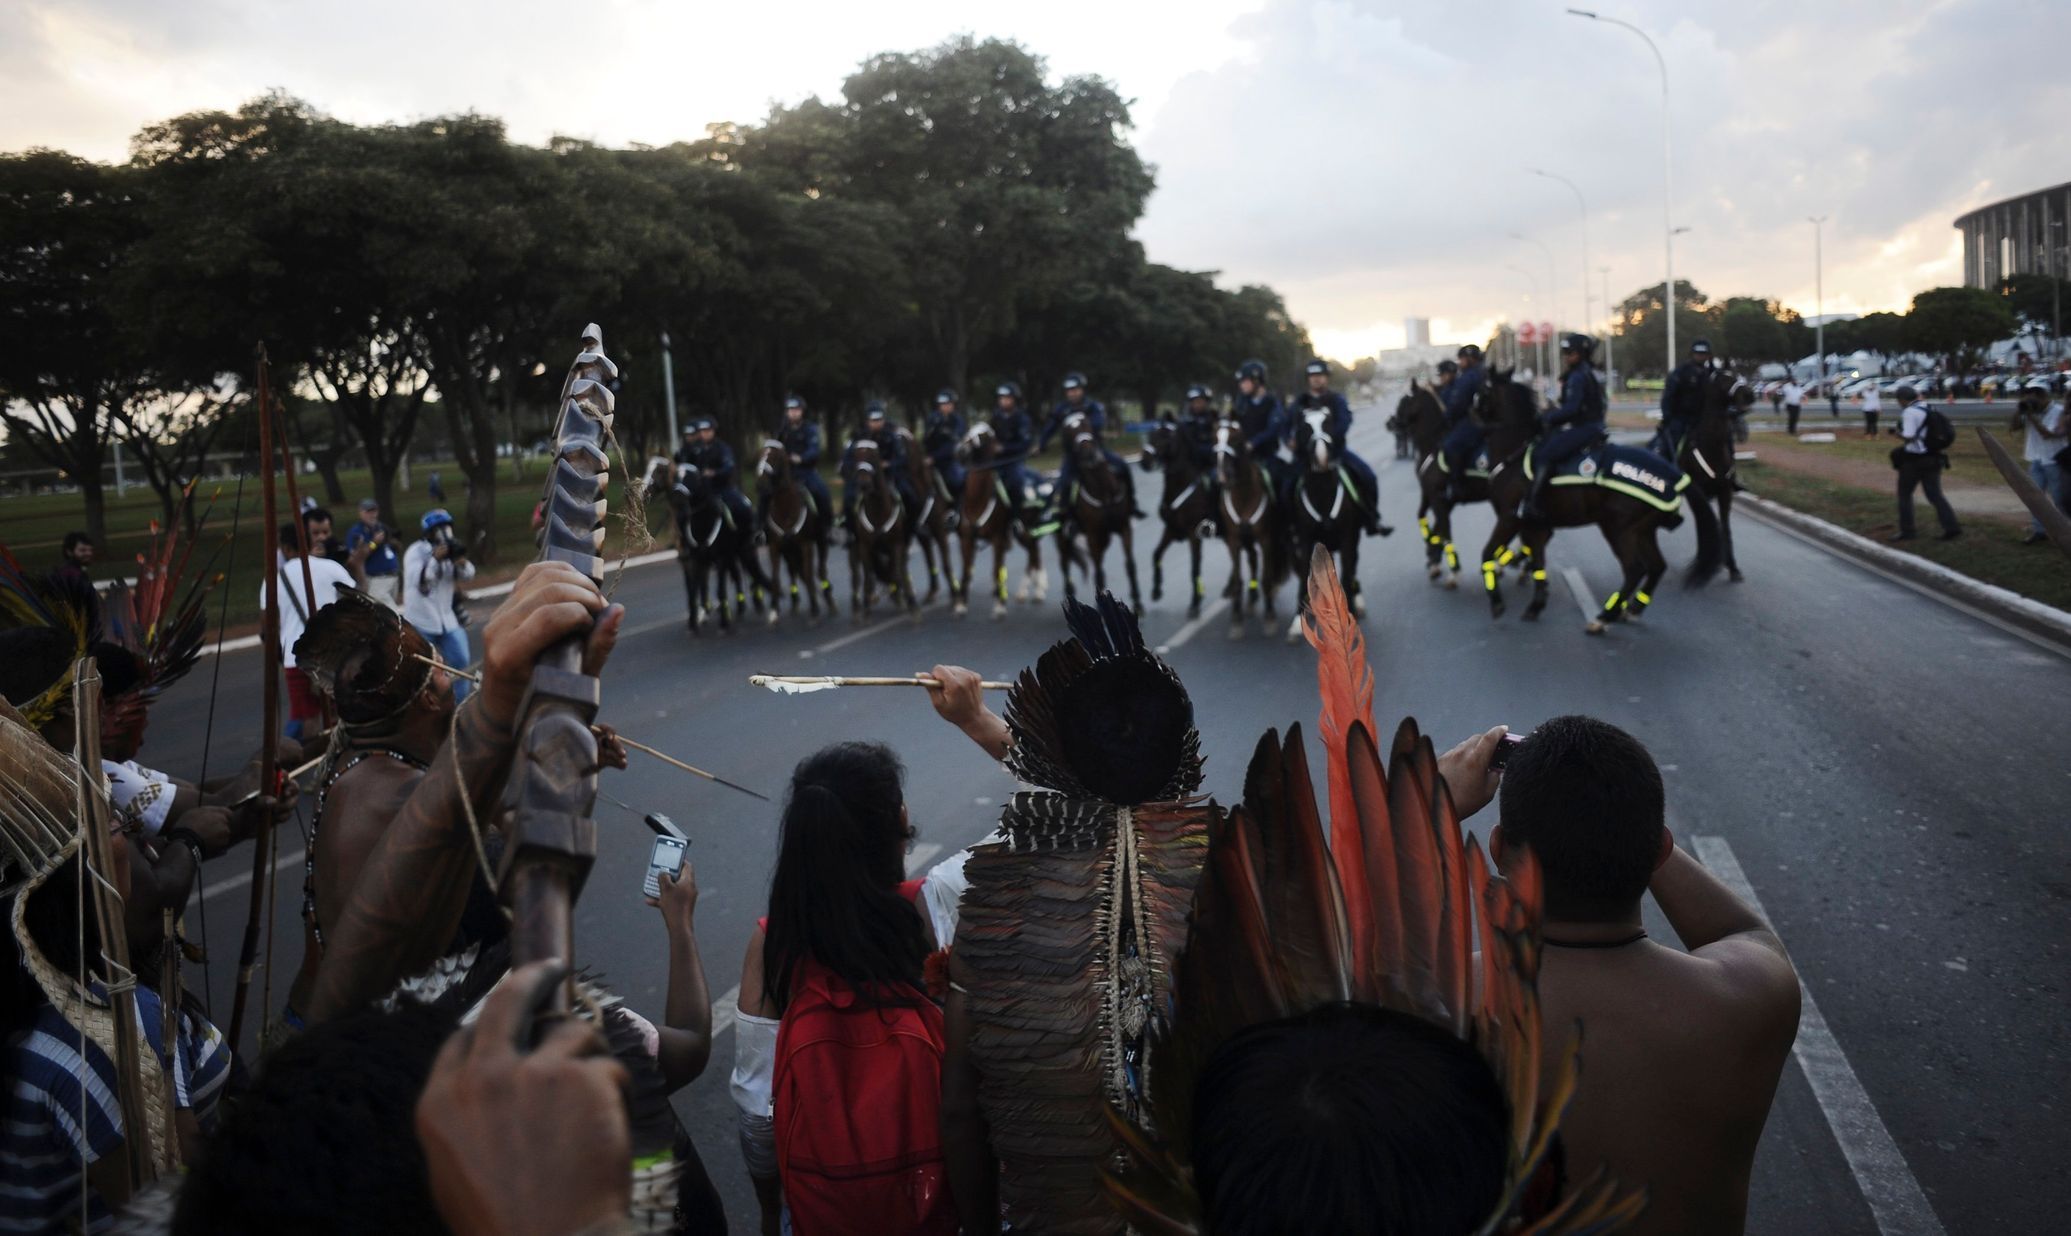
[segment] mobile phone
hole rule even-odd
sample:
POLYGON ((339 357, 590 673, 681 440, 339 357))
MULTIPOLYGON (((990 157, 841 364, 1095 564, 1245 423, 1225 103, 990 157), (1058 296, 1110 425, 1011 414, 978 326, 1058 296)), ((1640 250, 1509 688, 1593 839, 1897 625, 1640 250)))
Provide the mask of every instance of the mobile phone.
POLYGON ((680 875, 689 842, 684 838, 666 835, 657 835, 654 841, 643 886, 643 893, 649 897, 660 897, 659 875, 666 871, 673 879, 680 875))
POLYGON ((1511 754, 1516 747, 1524 742, 1526 735, 1508 731, 1499 741, 1491 755, 1489 767, 1493 770, 1500 770, 1506 768, 1511 754))
POLYGON ((643 816, 642 822, 658 836, 666 836, 684 839, 685 834, 669 817, 657 812, 650 812, 643 816))

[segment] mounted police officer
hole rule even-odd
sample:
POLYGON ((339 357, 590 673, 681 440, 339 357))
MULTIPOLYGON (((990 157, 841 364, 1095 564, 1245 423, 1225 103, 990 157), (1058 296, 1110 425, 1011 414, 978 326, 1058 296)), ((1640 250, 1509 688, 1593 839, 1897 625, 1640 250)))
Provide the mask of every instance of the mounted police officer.
POLYGON ((843 524, 852 530, 855 506, 860 489, 852 470, 858 443, 866 440, 875 443, 878 449, 878 465, 890 479, 904 506, 910 520, 919 505, 905 453, 904 439, 890 423, 883 402, 875 399, 866 402, 862 430, 845 449, 841 464, 845 485, 843 508, 843 524))
POLYGON ((1034 429, 1026 409, 1022 390, 1018 383, 1006 380, 996 387, 994 408, 987 419, 996 439, 999 455, 994 470, 1007 489, 1018 519, 1029 506, 1034 484, 1025 460, 1034 452, 1034 429))
POLYGON ((1692 343, 1688 359, 1672 371, 1664 384, 1660 406, 1662 417, 1658 431, 1649 448, 1671 462, 1676 458, 1678 445, 1700 418, 1704 409, 1705 388, 1713 364, 1711 344, 1701 337, 1692 343))
MULTIPOLYGON (((1088 395, 1084 376, 1076 371, 1067 374, 1062 386, 1064 398, 1051 412, 1036 445, 1038 451, 1045 449, 1071 415, 1084 414, 1091 429, 1101 441, 1101 448, 1111 470, 1127 495, 1133 516, 1140 519, 1144 513, 1136 505, 1133 479, 1126 465, 1117 453, 1105 445, 1104 434, 1107 416, 1104 404, 1088 395)), ((1075 452, 1067 441, 1064 451, 1053 499, 1060 504, 1064 502, 1075 479, 1075 452)))
POLYGON ((699 417, 685 434, 685 445, 677 452, 677 462, 698 472, 706 484, 724 504, 742 531, 759 533, 759 525, 753 523, 754 513, 737 483, 735 457, 729 445, 718 439, 716 423, 711 417, 699 417))
MULTIPOLYGON (((1477 345, 1469 344, 1458 349, 1456 371, 1449 379, 1442 381, 1441 399, 1443 404, 1447 433, 1440 450, 1448 472, 1448 487, 1457 493, 1457 481, 1472 467, 1484 444, 1484 430, 1471 414, 1474 404, 1487 379, 1482 352, 1477 345)), ((1441 365, 1441 379, 1445 377, 1445 368, 1441 365)))
POLYGON ((1289 424, 1299 425, 1308 411, 1321 408, 1327 411, 1325 427, 1337 443, 1339 464, 1351 478, 1364 514, 1364 529, 1370 535, 1390 536, 1394 528, 1381 522, 1378 510, 1378 481, 1371 467, 1349 445, 1348 439, 1352 418, 1348 404, 1342 395, 1330 389, 1329 365, 1321 359, 1311 359, 1305 367, 1306 390, 1288 407, 1289 424))
POLYGON ((1561 464, 1597 442, 1605 434, 1606 396, 1590 360, 1596 343, 1587 334, 1571 333, 1564 336, 1560 347, 1563 370, 1560 407, 1541 416, 1541 425, 1546 432, 1533 456, 1533 483, 1518 517, 1543 522, 1542 496, 1551 476, 1561 464))
POLYGON ((1212 402, 1213 398, 1210 388, 1203 384, 1195 384, 1187 387, 1185 407, 1177 425, 1181 439, 1198 469, 1211 470, 1214 464, 1214 450, 1218 418, 1212 402))
POLYGON ((1269 387, 1267 368, 1256 359, 1243 362, 1235 373, 1239 395, 1233 410, 1253 458, 1265 466, 1276 498, 1292 482, 1293 471, 1282 447, 1292 439, 1292 426, 1278 398, 1269 387))
MULTIPOLYGON (((818 470, 821 457, 822 444, 819 426, 807 417, 805 403, 799 396, 786 397, 782 419, 775 436, 786 452, 796 480, 808 493, 817 511, 824 515, 833 509, 829 492, 818 470)), ((757 505, 758 528, 766 518, 771 494, 759 491, 757 505)))
POLYGON ((968 429, 960 408, 960 400, 956 390, 945 388, 936 395, 933 407, 925 418, 921 442, 925 452, 934 465, 935 472, 952 496, 960 494, 964 484, 965 470, 957 458, 957 449, 968 429))

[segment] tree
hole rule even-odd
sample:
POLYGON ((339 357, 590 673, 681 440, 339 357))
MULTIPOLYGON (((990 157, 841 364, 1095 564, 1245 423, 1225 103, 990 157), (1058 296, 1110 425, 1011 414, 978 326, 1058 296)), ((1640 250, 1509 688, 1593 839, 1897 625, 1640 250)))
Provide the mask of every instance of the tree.
MULTIPOLYGON (((1616 353, 1627 373, 1648 372, 1665 357, 1666 327, 1661 285, 1655 284, 1640 289, 1615 307, 1613 328, 1617 336, 1616 353)), ((1707 316, 1708 304, 1705 296, 1686 280, 1676 282, 1676 330, 1679 347, 1686 350, 1691 341, 1706 336, 1713 326, 1713 319, 1707 316)))
POLYGON ((1718 307, 1717 348, 1721 355, 1735 362, 1759 364, 1772 361, 1795 360, 1801 353, 1794 354, 1790 347, 1790 339, 1775 302, 1749 297, 1731 297, 1718 307))
POLYGON ((1977 351, 2015 333, 2015 314, 2005 298, 1985 289, 1962 287, 1943 287, 1916 294, 1906 320, 1907 347, 1944 356, 1951 369, 1966 369, 1977 351))

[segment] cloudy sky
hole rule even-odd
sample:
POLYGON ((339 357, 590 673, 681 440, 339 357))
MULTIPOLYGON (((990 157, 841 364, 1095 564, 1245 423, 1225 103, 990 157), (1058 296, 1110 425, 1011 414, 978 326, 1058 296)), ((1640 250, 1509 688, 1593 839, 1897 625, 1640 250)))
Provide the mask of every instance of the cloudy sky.
MULTIPOLYGON (((1540 166, 1574 180, 1586 196, 1592 316, 1601 316, 1602 266, 1616 298, 1662 276, 1661 90, 1652 55, 1631 32, 1565 15, 1560 0, 1116 0, 704 3, 426 0, 0 0, 0 149, 52 146, 115 160, 142 123, 281 87, 338 116, 368 123, 471 109, 505 116, 516 139, 538 142, 555 133, 656 144, 699 135, 708 121, 758 119, 772 102, 835 94, 846 71, 872 51, 926 47, 957 33, 1017 38, 1062 73, 1101 73, 1135 101, 1136 140, 1159 180, 1139 233, 1154 260, 1280 287, 1326 353, 1348 358, 1401 343, 1404 316, 1432 316, 1438 339, 1480 338, 1497 318, 1581 316, 1582 215, 1569 188, 1526 171, 1540 166)), ((1917 289, 1961 280, 1956 214, 1975 205, 2071 179, 2071 76, 2055 64, 2071 41, 2071 4, 2049 0, 1603 0, 1656 39, 1672 89, 1677 272, 1710 295, 1763 294, 1814 311, 1813 215, 1825 214, 1825 309, 1845 313, 1903 306, 1917 289)))

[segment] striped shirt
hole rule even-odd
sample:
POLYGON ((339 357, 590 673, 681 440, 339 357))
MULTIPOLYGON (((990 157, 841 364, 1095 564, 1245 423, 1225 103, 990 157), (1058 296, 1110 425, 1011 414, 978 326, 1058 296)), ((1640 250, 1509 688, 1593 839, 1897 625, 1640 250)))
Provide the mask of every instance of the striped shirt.
MULTIPOLYGON (((80 1033, 47 1004, 27 1032, 14 1037, 5 1045, 6 1110, 0 1130, 0 1233, 50 1233, 65 1230, 79 1214, 82 1166, 120 1148, 123 1138, 115 1066, 99 1046, 87 1041, 82 1063, 80 1033), (85 1126, 81 1128, 83 1081, 85 1126)), ((178 1017, 177 1051, 167 1060, 158 995, 141 987, 135 993, 139 1024, 153 1052, 170 1072, 175 1106, 194 1111, 205 1129, 209 1127, 229 1073, 231 1053, 220 1032, 199 1016, 183 1013, 178 1017)), ((89 1198, 89 1233, 107 1230, 113 1214, 98 1194, 89 1198)))

